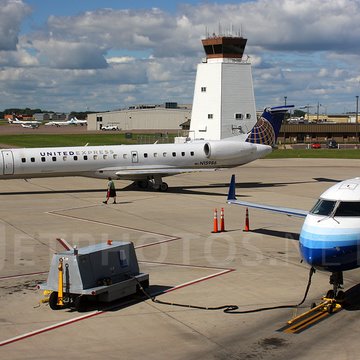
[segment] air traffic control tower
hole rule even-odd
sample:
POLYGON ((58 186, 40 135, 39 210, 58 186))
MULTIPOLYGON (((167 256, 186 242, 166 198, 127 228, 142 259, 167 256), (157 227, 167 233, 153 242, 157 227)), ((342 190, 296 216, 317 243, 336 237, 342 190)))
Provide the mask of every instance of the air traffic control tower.
POLYGON ((246 135, 252 128, 256 122, 256 111, 252 78, 251 65, 248 58, 244 59, 243 55, 247 41, 245 38, 232 36, 214 36, 201 40, 207 57, 199 65, 198 63, 195 85, 189 137, 193 139, 217 140, 237 135, 246 135))

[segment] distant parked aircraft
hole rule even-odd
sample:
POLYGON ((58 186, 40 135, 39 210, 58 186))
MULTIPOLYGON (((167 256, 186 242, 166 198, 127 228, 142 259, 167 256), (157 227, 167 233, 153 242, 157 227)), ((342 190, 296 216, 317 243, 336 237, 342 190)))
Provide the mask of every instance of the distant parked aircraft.
POLYGON ((27 125, 38 125, 38 127, 41 123, 40 121, 24 120, 20 120, 15 117, 14 119, 8 119, 8 123, 10 124, 27 125))
POLYGON ((87 125, 87 120, 80 120, 75 117, 67 121, 50 121, 45 124, 47 126, 58 126, 56 127, 64 126, 75 125, 79 125, 84 126, 82 125, 87 125))

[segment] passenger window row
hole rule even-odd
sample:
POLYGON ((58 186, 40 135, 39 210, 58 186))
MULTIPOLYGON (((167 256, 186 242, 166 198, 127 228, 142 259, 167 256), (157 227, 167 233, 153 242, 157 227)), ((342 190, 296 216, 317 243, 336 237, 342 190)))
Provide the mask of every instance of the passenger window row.
MULTIPOLYGON (((64 161, 72 160, 74 161, 78 161, 81 157, 76 155, 72 156, 65 155, 63 156, 56 156, 46 157, 44 156, 40 157, 41 162, 43 162, 50 161, 55 162, 62 159, 64 161)), ((82 156, 82 159, 86 161, 87 160, 91 159, 95 160, 102 159, 106 160, 111 158, 116 159, 118 158, 118 154, 116 154, 108 155, 109 154, 100 155, 95 154, 91 156, 85 155, 82 156)), ((28 160, 24 157, 20 159, 22 163, 26 163, 28 160)), ((31 157, 29 161, 34 163, 36 161, 35 157, 31 157)), ((124 154, 123 157, 127 159, 127 154, 124 154)))
MULTIPOLYGON (((55 162, 62 159, 64 161, 72 160, 74 161, 78 161, 80 157, 76 155, 72 156, 65 155, 63 156, 58 156, 46 157, 44 156, 40 157, 41 162, 43 162, 50 161, 55 162)), ((95 154, 91 156, 85 155, 81 156, 84 161, 91 159, 96 160, 101 159, 105 160, 111 158, 116 159, 118 158, 118 154, 114 154, 110 155, 107 154, 103 155, 99 155, 95 154)), ((28 159, 24 157, 22 158, 21 159, 22 163, 27 163, 28 159)), ((36 160, 35 157, 31 157, 29 161, 33 163, 37 161, 36 160)), ((128 154, 125 153, 122 155, 123 159, 128 159, 128 154)), ((172 157, 177 157, 177 152, 173 152, 171 153, 172 157)), ((187 154, 183 152, 182 151, 179 155, 183 157, 187 154)), ((190 151, 190 156, 195 156, 194 151, 190 151)), ((163 157, 167 157, 167 152, 163 152, 162 155, 163 157)), ((143 153, 144 158, 148 158, 148 153, 143 153)), ((153 153, 154 158, 158 157, 158 153, 153 153)))
MULTIPOLYGON (((163 157, 167 157, 168 153, 167 152, 163 152, 162 155, 163 157)), ((175 152, 173 152, 171 153, 172 157, 176 157, 177 155, 177 153, 175 152)), ((154 152, 156 153, 153 153, 153 157, 155 158, 158 157, 158 153, 154 152)), ((144 158, 148 158, 148 153, 144 153, 143 156, 144 158)), ((181 152, 180 154, 183 158, 186 154, 185 152, 181 152)), ((191 151, 190 154, 190 156, 195 156, 194 151, 191 151)))

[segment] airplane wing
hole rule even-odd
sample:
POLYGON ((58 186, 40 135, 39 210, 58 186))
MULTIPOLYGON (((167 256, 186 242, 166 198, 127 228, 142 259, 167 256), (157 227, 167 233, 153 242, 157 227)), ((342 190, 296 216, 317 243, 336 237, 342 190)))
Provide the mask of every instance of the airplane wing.
POLYGON ((300 217, 303 218, 307 216, 308 212, 304 210, 284 207, 267 205, 243 201, 236 200, 235 189, 235 175, 232 175, 227 199, 227 203, 258 209, 272 212, 284 214, 290 216, 300 217))
POLYGON ((159 175, 164 177, 183 173, 196 172, 202 172, 217 171, 221 169, 207 168, 198 169, 190 168, 150 168, 142 169, 138 169, 126 169, 117 171, 116 174, 119 178, 124 178, 131 179, 131 177, 141 177, 148 176, 159 175))

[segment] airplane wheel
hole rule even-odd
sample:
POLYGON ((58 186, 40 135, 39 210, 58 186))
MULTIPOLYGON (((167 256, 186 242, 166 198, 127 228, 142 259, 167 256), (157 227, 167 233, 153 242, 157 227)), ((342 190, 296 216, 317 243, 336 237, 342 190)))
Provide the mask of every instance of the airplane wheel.
POLYGON ((343 291, 339 291, 336 297, 336 300, 339 302, 343 302, 345 298, 345 293, 343 291))
POLYGON ((49 299, 49 305, 52 310, 57 310, 61 308, 59 307, 61 306, 57 305, 58 297, 58 292, 54 291, 50 294, 49 299))
POLYGON ((149 182, 146 180, 141 180, 137 182, 137 186, 141 189, 147 189, 149 185, 149 182))
POLYGON ((84 297, 80 295, 81 296, 77 296, 74 301, 74 306, 75 310, 79 312, 83 311, 84 307, 84 297))
POLYGON ((162 192, 166 192, 168 189, 168 184, 164 182, 162 182, 162 184, 160 186, 160 191, 162 192))

